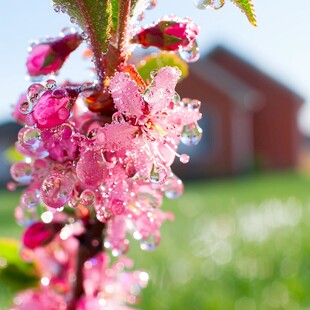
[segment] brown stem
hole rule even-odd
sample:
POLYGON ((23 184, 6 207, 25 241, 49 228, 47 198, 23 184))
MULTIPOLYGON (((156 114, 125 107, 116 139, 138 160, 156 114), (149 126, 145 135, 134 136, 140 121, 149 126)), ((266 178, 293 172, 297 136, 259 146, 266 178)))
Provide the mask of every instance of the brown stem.
POLYGON ((125 47, 128 43, 129 28, 130 16, 131 0, 122 0, 124 1, 120 1, 119 21, 119 25, 118 34, 119 34, 118 41, 118 50, 122 55, 125 51, 125 47))
POLYGON ((103 250, 105 224, 95 219, 93 223, 90 223, 89 227, 86 227, 86 232, 78 237, 79 242, 79 246, 77 255, 76 276, 75 282, 72 291, 71 302, 68 307, 68 310, 75 310, 78 299, 84 294, 83 279, 83 267, 85 262, 103 250))

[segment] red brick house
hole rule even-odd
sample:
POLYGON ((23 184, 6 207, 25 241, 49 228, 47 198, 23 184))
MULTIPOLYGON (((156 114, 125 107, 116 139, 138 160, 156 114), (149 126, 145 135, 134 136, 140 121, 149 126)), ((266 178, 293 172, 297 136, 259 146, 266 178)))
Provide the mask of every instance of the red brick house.
POLYGON ((183 167, 177 163, 176 174, 182 177, 201 177, 239 174, 250 171, 258 167, 263 170, 284 169, 290 169, 296 166, 301 137, 297 123, 297 113, 303 102, 302 98, 291 90, 229 51, 219 46, 198 62, 190 66, 190 76, 180 83, 177 90, 182 97, 194 97, 202 101, 202 107, 203 119, 199 122, 204 131, 204 135, 200 145, 188 148, 181 147, 180 152, 187 152, 191 157, 190 167, 183 167))

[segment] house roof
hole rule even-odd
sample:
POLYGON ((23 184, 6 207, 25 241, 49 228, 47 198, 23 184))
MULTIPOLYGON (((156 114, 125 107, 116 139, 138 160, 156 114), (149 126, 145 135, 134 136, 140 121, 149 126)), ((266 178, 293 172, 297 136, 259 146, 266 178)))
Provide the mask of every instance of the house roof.
POLYGON ((291 89, 279 81, 275 79, 252 64, 234 53, 226 48, 222 46, 218 46, 215 48, 202 59, 202 63, 207 62, 211 62, 221 67, 235 77, 243 82, 251 80, 251 87, 257 88, 254 86, 259 84, 259 80, 264 80, 268 86, 268 92, 272 86, 272 88, 279 88, 283 91, 285 91, 295 100, 293 101, 302 104, 305 100, 301 96, 291 89), (244 70, 240 70, 241 67, 244 70), (255 79, 256 83, 253 82, 255 79))
POLYGON ((222 93, 231 98, 233 102, 242 106, 247 109, 251 110, 255 110, 264 100, 264 94, 258 90, 254 88, 246 82, 238 77, 227 70, 222 66, 211 59, 207 55, 207 57, 198 62, 191 65, 191 71, 201 79, 206 82, 210 84, 222 93))

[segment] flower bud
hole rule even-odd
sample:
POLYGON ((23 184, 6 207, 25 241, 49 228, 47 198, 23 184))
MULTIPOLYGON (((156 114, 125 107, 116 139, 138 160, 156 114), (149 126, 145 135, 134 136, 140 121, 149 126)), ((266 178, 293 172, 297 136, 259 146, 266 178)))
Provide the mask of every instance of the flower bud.
POLYGON ((172 18, 169 20, 162 20, 155 24, 147 28, 142 29, 139 33, 137 33, 133 39, 133 43, 137 43, 145 47, 155 46, 163 50, 172 51, 176 51, 180 48, 185 48, 189 47, 193 44, 197 37, 199 31, 198 27, 194 22, 189 19, 178 19, 172 18))
POLYGON ((36 104, 33 110, 33 117, 38 128, 52 128, 59 125, 63 124, 70 116, 70 110, 78 94, 71 90, 69 94, 68 89, 64 88, 58 88, 54 90, 49 90, 45 91, 36 104))
POLYGON ((27 228, 23 235, 23 243, 26 247, 30 249, 34 249, 38 247, 43 246, 50 242, 61 229, 64 225, 60 223, 50 223, 36 222, 27 228))
POLYGON ((81 41, 79 34, 73 33, 60 38, 55 39, 51 41, 39 43, 39 44, 33 47, 28 57, 26 64, 27 69, 30 76, 36 76, 49 74, 58 71, 62 66, 65 61, 72 51, 73 51, 80 45, 81 41))

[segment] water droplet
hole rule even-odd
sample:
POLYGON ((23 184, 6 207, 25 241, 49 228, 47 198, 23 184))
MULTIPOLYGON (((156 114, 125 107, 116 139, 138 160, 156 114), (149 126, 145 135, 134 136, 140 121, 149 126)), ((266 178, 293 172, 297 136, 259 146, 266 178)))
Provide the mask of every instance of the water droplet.
POLYGON ((67 13, 68 12, 68 8, 64 6, 60 6, 62 7, 60 9, 62 13, 67 13))
POLYGON ((183 98, 181 102, 181 107, 190 109, 195 110, 199 110, 201 106, 201 102, 200 101, 195 99, 183 98))
POLYGON ((12 165, 10 170, 12 178, 17 182, 24 184, 26 184, 30 182, 32 178, 32 169, 31 165, 23 162, 17 162, 12 165))
POLYGON ((193 124, 185 125, 183 128, 183 130, 181 134, 181 142, 186 145, 197 145, 201 139, 202 135, 202 130, 197 123, 191 123, 193 124))
POLYGON ((195 5, 198 9, 203 9, 212 8, 212 6, 213 0, 195 0, 193 1, 195 5))
POLYGON ((86 150, 83 154, 77 164, 76 170, 77 178, 85 184, 91 186, 96 186, 104 182, 107 176, 108 172, 106 163, 104 157, 100 151, 86 150))
POLYGON ((163 189, 166 197, 169 199, 176 199, 180 197, 183 193, 183 184, 181 180, 179 178, 172 174, 166 182, 163 189))
POLYGON ((33 108, 33 104, 29 103, 27 100, 26 102, 22 102, 19 107, 19 111, 23 114, 27 114, 31 113, 31 112, 33 108))
POLYGON ((219 9, 225 4, 225 0, 194 0, 194 2, 195 6, 199 9, 206 9, 208 8, 219 9))
POLYGON ((72 192, 74 187, 74 184, 70 178, 70 176, 56 172, 48 176, 43 182, 41 189, 41 197, 44 203, 48 206, 52 208, 60 208, 66 205, 66 204, 72 196, 72 192))
POLYGON ((54 98, 59 99, 63 98, 67 96, 68 96, 68 91, 67 93, 66 89, 62 88, 58 88, 58 89, 53 90, 52 95, 54 98))
POLYGON ((77 22, 77 18, 72 16, 71 18, 70 16, 70 22, 74 24, 78 23, 77 22))
POLYGON ((156 167, 153 163, 152 169, 150 175, 150 179, 152 182, 153 183, 157 184, 161 184, 165 182, 168 176, 168 171, 167 167, 164 166, 160 164, 157 164, 156 167))
POLYGON ((41 134, 39 129, 33 128, 22 128, 19 133, 18 136, 18 140, 21 145, 25 148, 29 150, 36 150, 41 144, 40 136, 41 134))
POLYGON ((155 250, 158 246, 160 242, 160 238, 159 237, 154 235, 155 234, 150 234, 147 238, 141 239, 140 244, 140 248, 145 251, 151 251, 155 250))
POLYGON ((87 40, 89 37, 88 33, 84 31, 81 33, 81 37, 83 40, 87 40))
POLYGON ((217 10, 218 9, 222 8, 224 6, 225 2, 225 0, 213 0, 213 8, 217 10))
POLYGON ((45 88, 42 84, 38 83, 34 83, 28 87, 27 94, 27 99, 29 103, 35 105, 43 93, 46 89, 45 88))
POLYGON ((83 191, 80 196, 80 203, 87 207, 93 204, 93 203, 95 199, 95 195, 93 191, 88 189, 87 189, 83 191))
POLYGON ((48 79, 46 82, 46 88, 50 90, 54 90, 55 89, 57 85, 56 86, 56 81, 52 79, 48 79))
POLYGON ((159 71, 160 70, 155 69, 150 72, 150 77, 153 79, 156 77, 159 71))
POLYGON ((188 163, 190 158, 189 155, 185 154, 181 154, 180 157, 180 162, 184 164, 188 163))
POLYGON ((56 13, 59 13, 61 9, 61 6, 57 4, 55 4, 54 3, 53 8, 56 13))
POLYGON ((21 198, 21 202, 25 207, 30 208, 37 206, 39 203, 40 196, 38 190, 28 190, 22 194, 21 198))
POLYGON ((196 41, 195 40, 191 47, 181 48, 179 50, 179 54, 182 59, 187 62, 194 62, 198 60, 200 55, 199 53, 199 49, 198 45, 196 41))
POLYGON ((172 101, 175 105, 176 104, 180 103, 181 99, 179 94, 176 92, 175 91, 174 97, 173 95, 172 101))
POLYGON ((98 208, 96 211, 96 217, 100 222, 105 223, 113 216, 113 213, 108 209, 102 208, 98 208))

